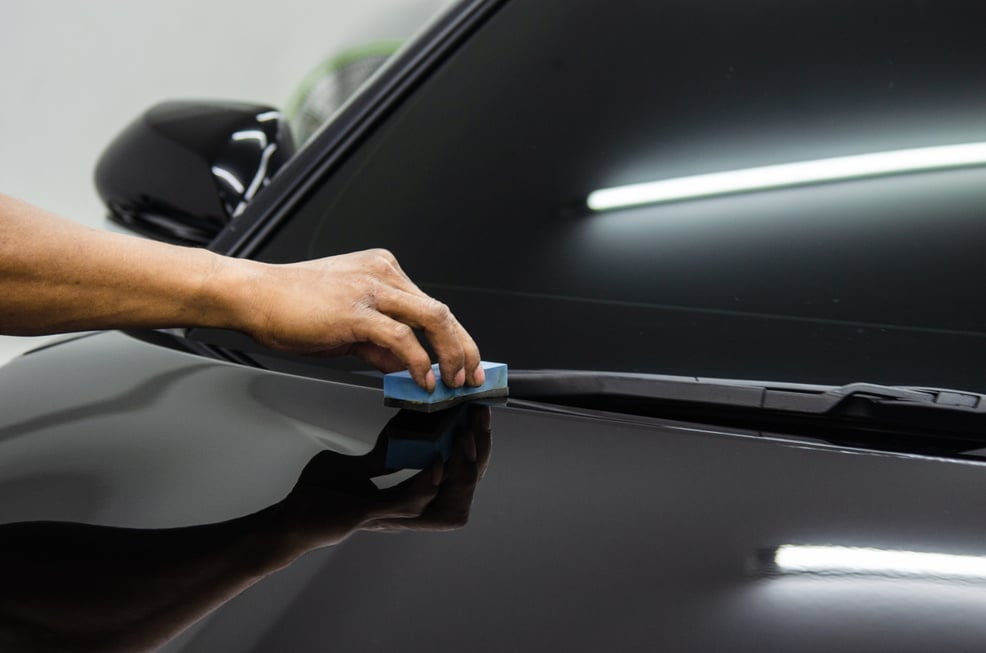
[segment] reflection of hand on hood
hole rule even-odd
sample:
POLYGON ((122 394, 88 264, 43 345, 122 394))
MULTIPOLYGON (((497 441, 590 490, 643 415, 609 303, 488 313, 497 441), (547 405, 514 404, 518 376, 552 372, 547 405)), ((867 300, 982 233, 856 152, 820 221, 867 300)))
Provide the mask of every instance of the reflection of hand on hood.
POLYGON ((386 468, 387 442, 395 434, 389 424, 370 453, 360 458, 324 451, 308 462, 294 488, 285 499, 256 513, 221 523, 157 530, 130 529, 61 522, 25 522, 0 526, 0 577, 0 649, 24 651, 71 650, 127 651, 156 649, 212 610, 271 573, 286 566, 308 551, 340 542, 355 531, 450 530, 466 524, 475 486, 485 469, 490 451, 490 409, 468 404, 458 408, 463 418, 442 423, 455 425, 446 462, 438 461, 394 487, 380 489, 369 479, 394 471, 386 468))

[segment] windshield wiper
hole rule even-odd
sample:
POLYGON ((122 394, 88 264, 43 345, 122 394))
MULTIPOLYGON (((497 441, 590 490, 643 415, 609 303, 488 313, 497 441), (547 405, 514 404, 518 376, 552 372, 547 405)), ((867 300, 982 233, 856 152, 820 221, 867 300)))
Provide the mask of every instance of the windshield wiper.
POLYGON ((946 438, 976 442, 979 448, 986 444, 986 395, 952 389, 891 386, 868 383, 853 383, 837 386, 661 375, 585 371, 546 370, 510 370, 510 398, 659 417, 678 418, 761 429, 777 427, 804 433, 824 433, 830 435, 834 432, 889 433, 899 437, 946 438))

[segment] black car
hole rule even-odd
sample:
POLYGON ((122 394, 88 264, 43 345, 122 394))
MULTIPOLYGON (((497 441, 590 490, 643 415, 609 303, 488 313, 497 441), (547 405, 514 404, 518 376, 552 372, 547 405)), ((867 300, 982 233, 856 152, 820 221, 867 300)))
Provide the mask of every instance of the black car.
POLYGON ((981 290, 986 262, 986 12, 972 1, 462 0, 396 54, 309 143, 296 151, 277 111, 244 104, 170 103, 150 110, 109 147, 96 174, 112 218, 146 235, 268 262, 288 262, 376 247, 389 248, 424 291, 450 305, 489 359, 510 365, 510 398, 427 415, 383 406, 381 375, 351 359, 310 359, 267 350, 240 334, 215 330, 114 332, 74 337, 16 359, 0 372, 0 548, 0 650, 326 651, 983 650, 986 631, 986 307, 981 290))

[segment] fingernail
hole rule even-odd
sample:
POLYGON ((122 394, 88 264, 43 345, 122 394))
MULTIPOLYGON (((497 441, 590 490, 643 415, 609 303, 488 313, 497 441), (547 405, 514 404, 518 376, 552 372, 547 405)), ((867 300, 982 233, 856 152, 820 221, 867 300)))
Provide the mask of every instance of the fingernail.
POLYGON ((456 374, 454 378, 454 387, 458 388, 463 386, 465 384, 466 374, 465 369, 460 369, 456 374))
POLYGON ((482 385, 485 381, 485 371, 480 363, 473 372, 473 378, 477 386, 482 385))
POLYGON ((433 370, 429 369, 430 370, 426 373, 425 380, 426 388, 429 393, 434 391, 436 386, 436 379, 433 370))

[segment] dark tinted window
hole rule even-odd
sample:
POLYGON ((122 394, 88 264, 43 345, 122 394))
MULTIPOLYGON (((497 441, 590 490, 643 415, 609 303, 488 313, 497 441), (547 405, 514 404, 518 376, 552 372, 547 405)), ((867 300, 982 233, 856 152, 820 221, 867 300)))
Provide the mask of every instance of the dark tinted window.
POLYGON ((840 383, 853 380, 986 387, 986 310, 979 291, 986 274, 986 167, 970 166, 687 200, 600 212, 589 211, 585 200, 595 189, 844 156, 986 142, 986 23, 980 3, 948 1, 669 1, 512 0, 310 197, 305 207, 264 247, 260 259, 286 261, 374 247, 389 247, 424 290, 447 301, 479 340, 485 357, 523 367, 593 368, 840 383))

